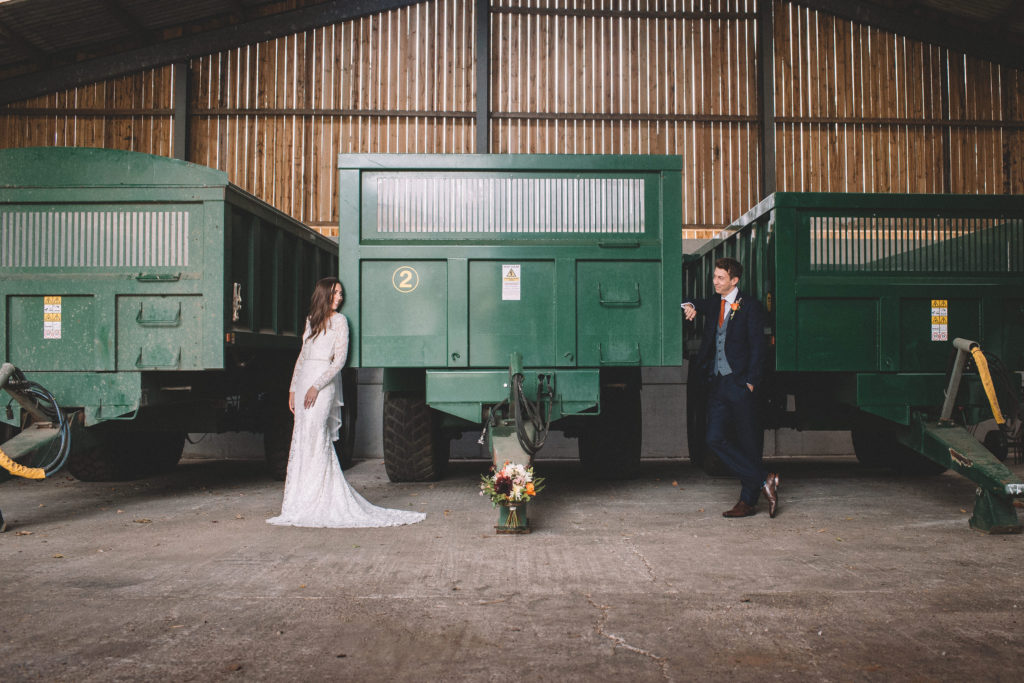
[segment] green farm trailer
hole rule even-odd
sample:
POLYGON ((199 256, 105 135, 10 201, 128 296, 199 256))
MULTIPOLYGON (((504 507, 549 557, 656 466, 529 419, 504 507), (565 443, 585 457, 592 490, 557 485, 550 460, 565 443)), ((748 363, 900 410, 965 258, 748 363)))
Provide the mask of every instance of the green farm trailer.
MULTIPOLYGON (((979 484, 972 526, 987 531, 1020 531, 1012 500, 1024 494, 1024 485, 988 449, 1005 458, 1007 438, 1020 440, 1021 418, 1019 404, 1024 366, 1024 196, 777 193, 764 200, 684 263, 685 289, 690 296, 708 296, 715 259, 726 255, 738 259, 746 269, 740 286, 754 293, 765 305, 772 371, 766 381, 765 428, 851 430, 856 457, 868 465, 886 465, 907 473, 941 472, 949 467, 979 484), (991 424, 995 415, 1004 423, 984 435, 977 425, 991 424)), ((713 471, 718 466, 704 446, 705 415, 701 381, 688 382, 688 432, 691 458, 713 471)), ((700 332, 689 325, 687 349, 696 349, 700 332)))
POLYGON ((397 482, 439 477, 448 459, 451 439, 465 431, 483 429, 493 457, 521 461, 539 448, 550 427, 578 437, 580 458, 594 472, 610 476, 626 475, 638 466, 641 444, 640 367, 682 364, 682 328, 678 309, 681 260, 680 208, 681 158, 668 156, 510 155, 340 155, 339 164, 341 274, 352 331, 350 361, 354 367, 384 368, 383 447, 387 476, 397 482))
POLYGON ((13 460, 30 465, 44 458, 60 422, 72 437, 67 466, 76 477, 91 480, 132 478, 178 463, 188 432, 264 431, 268 458, 276 474, 283 475, 291 424, 286 402, 289 375, 300 345, 308 297, 317 278, 337 273, 337 245, 228 182, 226 173, 185 162, 133 152, 77 148, 31 148, 0 150, 0 352, 2 393, 0 447, 13 460), (61 408, 61 417, 26 396, 26 380, 46 388, 61 408))

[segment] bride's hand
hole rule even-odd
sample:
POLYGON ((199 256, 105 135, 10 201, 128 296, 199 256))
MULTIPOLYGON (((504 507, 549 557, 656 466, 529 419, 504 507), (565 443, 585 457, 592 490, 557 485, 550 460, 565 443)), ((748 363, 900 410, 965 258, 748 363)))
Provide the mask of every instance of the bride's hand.
POLYGON ((294 416, 295 410, 295 396, 294 392, 289 392, 288 397, 288 406, 290 411, 294 416))
POLYGON ((319 391, 315 386, 311 386, 306 393, 304 399, 304 407, 307 409, 311 408, 314 404, 319 392, 319 391))

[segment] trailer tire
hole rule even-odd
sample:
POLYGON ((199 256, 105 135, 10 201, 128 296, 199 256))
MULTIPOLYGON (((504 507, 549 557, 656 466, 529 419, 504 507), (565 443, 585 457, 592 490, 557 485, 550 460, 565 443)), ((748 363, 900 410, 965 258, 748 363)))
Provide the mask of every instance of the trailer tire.
POLYGON ((143 476, 166 473, 175 469, 181 460, 187 435, 185 432, 146 432, 140 434, 138 446, 148 449, 150 454, 145 458, 139 461, 143 472, 143 476))
POLYGON ((349 469, 354 463, 354 454, 356 434, 358 399, 358 390, 357 371, 352 368, 347 368, 342 371, 342 377, 344 404, 342 408, 342 422, 338 441, 333 444, 342 470, 349 469))
POLYGON ((1009 441, 1006 434, 998 427, 989 431, 985 436, 982 442, 985 448, 991 452, 1000 462, 1004 462, 1008 456, 1009 452, 1009 441))
POLYGON ((855 456, 861 465, 872 468, 888 466, 890 464, 887 454, 883 451, 882 439, 879 431, 870 427, 863 426, 851 428, 851 438, 855 456))
POLYGON ((854 427, 851 434, 857 459, 863 465, 871 467, 887 466, 899 474, 906 476, 932 476, 945 472, 948 468, 933 461, 901 443, 894 432, 888 429, 874 425, 854 427))
POLYGON ((439 430, 436 417, 422 396, 387 391, 384 396, 383 409, 383 449, 385 469, 389 480, 393 482, 415 482, 436 480, 442 476, 448 460, 448 450, 438 448, 439 430))
POLYGON ((263 435, 265 460, 269 474, 276 480, 283 481, 286 477, 293 427, 293 417, 290 411, 277 410, 268 420, 263 435))
POLYGON ((580 460, 591 476, 598 479, 623 479, 635 477, 639 471, 642 449, 642 433, 641 376, 638 368, 620 368, 601 370, 601 415, 587 418, 583 424, 578 440, 580 460))
POLYGON ((127 432, 99 427, 92 433, 99 443, 94 448, 78 449, 73 448, 67 463, 68 472, 81 481, 129 481, 173 470, 179 462, 183 451, 186 434, 182 432, 163 432, 157 431, 127 432))
POLYGON ((73 448, 66 466, 70 474, 80 481, 94 482, 111 481, 123 481, 135 478, 129 473, 127 465, 119 453, 110 451, 103 446, 97 446, 89 449, 77 449, 73 448))

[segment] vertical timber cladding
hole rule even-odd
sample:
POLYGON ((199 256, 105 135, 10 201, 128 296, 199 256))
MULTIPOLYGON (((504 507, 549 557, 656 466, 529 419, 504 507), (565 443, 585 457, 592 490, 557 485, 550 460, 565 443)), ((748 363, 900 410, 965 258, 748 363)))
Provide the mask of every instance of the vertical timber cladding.
POLYGON ((670 154, 683 156, 681 225, 686 237, 708 237, 759 201, 760 131, 756 37, 758 12, 764 0, 709 2, 652 2, 605 0, 583 3, 495 0, 491 5, 491 85, 492 151, 503 153, 612 154, 670 154))
POLYGON ((169 65, 37 97, 0 107, 0 148, 42 146, 96 147, 140 152, 168 157, 173 155, 174 144, 173 133, 174 96, 173 83, 175 66, 169 65))
POLYGON ((353 328, 351 362, 360 367, 506 368, 512 351, 521 352, 525 365, 535 367, 599 367, 609 365, 675 365, 681 362, 681 324, 677 307, 681 253, 678 186, 681 161, 680 157, 633 155, 340 155, 341 275, 352 307, 346 309, 353 328))
POLYGON ((1020 161, 1024 156, 1024 71, 971 57, 940 46, 923 43, 788 2, 775 4, 775 93, 777 174, 779 191, 1010 194, 1024 192, 1024 175, 1020 161))
POLYGON ((227 171, 230 181, 326 235, 337 235, 338 222, 336 156, 348 153, 470 153, 474 151, 474 0, 433 0, 203 57, 192 60, 190 160, 227 171))

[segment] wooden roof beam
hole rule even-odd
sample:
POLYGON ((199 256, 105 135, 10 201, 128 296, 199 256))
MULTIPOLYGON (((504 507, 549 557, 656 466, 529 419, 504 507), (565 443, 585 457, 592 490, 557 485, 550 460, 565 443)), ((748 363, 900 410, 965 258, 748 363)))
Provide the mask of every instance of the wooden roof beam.
POLYGON ((45 51, 34 45, 18 32, 2 21, 0 21, 0 35, 4 38, 21 54, 27 59, 36 60, 48 60, 49 56, 45 51))
POLYGON ((157 40, 157 36, 146 26, 137 19, 117 0, 103 0, 104 5, 108 11, 115 19, 129 30, 137 34, 142 38, 150 42, 157 40))
POLYGON ((840 18, 868 25, 900 35, 935 44, 976 57, 1017 68, 1024 68, 1024 54, 1015 43, 1011 34, 1003 30, 994 30, 993 26, 961 19, 955 24, 939 19, 939 15, 916 3, 901 11, 871 2, 850 2, 846 0, 790 0, 795 4, 831 14, 840 18))
POLYGON ((340 22, 416 4, 416 0, 333 0, 327 2, 281 13, 259 17, 233 25, 157 43, 128 51, 21 75, 0 81, 0 104, 16 102, 39 95, 59 91, 225 50, 260 42, 340 22))

